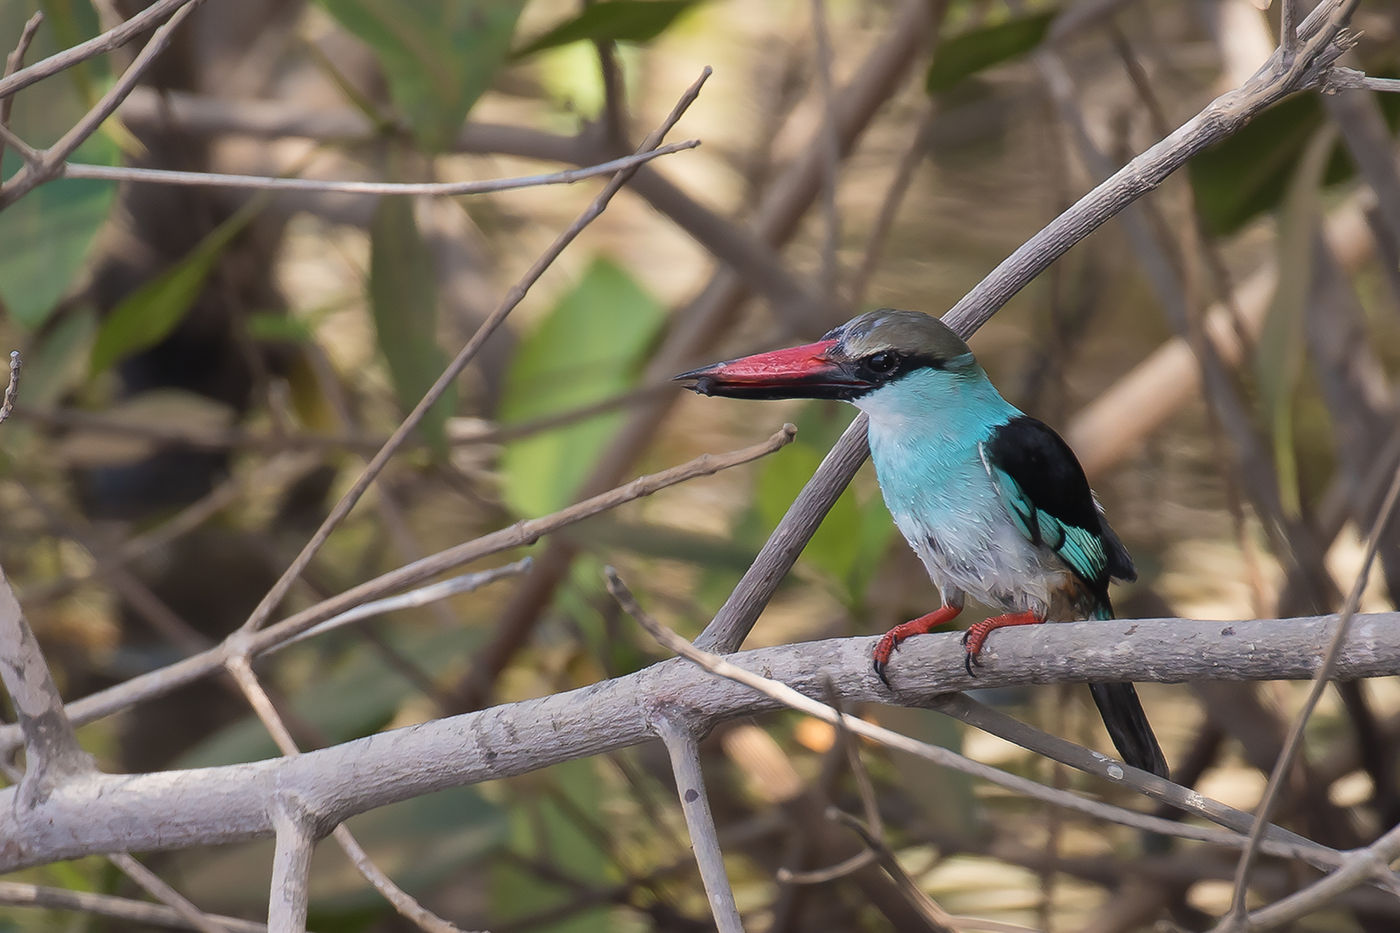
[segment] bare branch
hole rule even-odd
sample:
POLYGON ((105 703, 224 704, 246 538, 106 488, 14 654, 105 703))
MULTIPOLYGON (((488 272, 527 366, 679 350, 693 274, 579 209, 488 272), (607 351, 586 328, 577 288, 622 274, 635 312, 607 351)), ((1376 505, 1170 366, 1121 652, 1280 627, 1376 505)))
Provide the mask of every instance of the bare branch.
POLYGON ((11 698, 23 738, 26 756, 26 768, 20 787, 19 805, 27 808, 39 805, 58 783, 96 770, 91 757, 81 749, 42 651, 2 569, 0 569, 0 678, 11 698))
MULTIPOLYGON (((184 772, 125 775, 92 774, 62 783, 32 811, 15 807, 16 788, 0 789, 0 872, 94 853, 210 845, 264 837, 273 833, 268 807, 275 793, 295 791, 320 825, 334 825, 357 813, 444 788, 509 777, 567 760, 635 745, 653 738, 651 719, 656 696, 690 713, 698 727, 782 708, 778 701, 674 658, 630 675, 554 695, 433 721, 286 758, 184 772), (99 805, 104 819, 90 818, 99 805)), ((809 696, 822 696, 829 677, 843 701, 927 706, 938 695, 973 688, 1056 682, 1299 679, 1312 677, 1319 645, 1326 643, 1337 617, 1228 622, 1116 620, 1036 626, 1002 632, 988 646, 976 681, 965 675, 957 633, 921 636, 905 643, 895 692, 887 691, 869 668, 870 637, 828 640, 741 653, 729 660, 809 696)), ((1339 679, 1392 675, 1400 666, 1400 612, 1356 616, 1334 672, 1339 679)), ((1242 835, 1189 828, 1065 794, 1067 807, 1146 829, 1242 847, 1242 835)), ((1346 857, 1324 846, 1300 845, 1271 831, 1265 849, 1333 869, 1346 857)), ((1114 785, 1118 763, 1104 758, 1101 778, 1114 785)), ((850 731, 869 738, 866 724, 847 718, 850 731)), ((1046 791, 1029 780, 1031 793, 1046 791)))
POLYGON ((9 97, 18 91, 81 62, 122 46, 187 5, 198 0, 159 0, 119 25, 91 39, 68 48, 0 80, 0 99, 9 97))
POLYGON ((700 146, 700 140, 691 139, 585 167, 550 173, 477 181, 406 183, 328 180, 292 177, 255 176, 179 171, 123 166, 112 166, 66 163, 58 170, 59 177, 203 187, 352 194, 371 196, 426 196, 439 197, 484 194, 542 186, 567 184, 639 166, 656 158, 700 146))
MULTIPOLYGON (((665 745, 671 761, 681 806, 691 838, 693 849, 717 928, 722 933, 743 933, 743 925, 726 872, 699 760, 698 744, 694 732, 685 725, 684 714, 660 709, 654 719, 654 729, 665 745)), ((631 614, 636 605, 634 600, 631 605, 623 603, 623 609, 631 614)))
MULTIPOLYGON (((48 887, 13 881, 0 881, 0 904, 11 906, 27 906, 53 910, 69 910, 147 925, 175 929, 200 929, 191 924, 175 909, 164 905, 99 893, 48 887)), ((209 919, 217 929, 226 933, 266 933, 267 927, 263 924, 230 917, 210 915, 209 919)))
POLYGON ((457 595, 470 592, 501 579, 527 572, 533 560, 528 556, 513 563, 484 571, 460 575, 439 582, 390 597, 365 603, 332 617, 269 648, 267 654, 297 642, 321 635, 356 621, 409 608, 418 608, 457 595))
MULTIPOLYGON (((706 455, 659 473, 642 476, 625 485, 583 501, 551 515, 524 521, 393 570, 293 615, 255 634, 242 645, 235 636, 217 646, 73 702, 66 711, 76 724, 87 723, 163 694, 222 669, 229 657, 250 652, 253 656, 268 651, 304 630, 364 602, 397 592, 451 569, 504 550, 533 544, 546 534, 689 479, 712 474, 760 458, 788 444, 796 434, 793 426, 785 425, 765 442, 722 455, 706 455)), ((14 724, 0 724, 0 754, 20 741, 22 736, 14 724)))
POLYGON ((1278 801, 1284 779, 1291 769, 1301 746, 1304 730, 1323 693, 1332 681, 1348 630, 1354 619, 1377 553, 1381 535, 1400 501, 1400 471, 1396 471, 1390 487, 1370 530, 1363 562, 1346 600, 1326 652, 1314 677, 1308 696, 1297 714, 1256 811, 1255 826, 1251 831, 1248 845, 1242 854, 1235 877, 1235 889, 1230 913, 1222 925, 1222 929, 1248 929, 1250 924, 1246 899, 1249 877, 1257 857, 1259 841, 1278 801))
POLYGON ((300 802, 292 795, 280 794, 270 803, 271 818, 275 833, 275 844, 267 926, 270 933, 304 933, 309 902, 309 874, 315 839, 312 819, 300 802))
MULTIPOLYGON (((331 834, 361 874, 399 913, 430 933, 463 933, 460 928, 427 910, 415 899, 392 881, 371 859, 343 822, 331 834)), ((282 718, 256 676, 246 658, 236 656, 228 661, 227 668, 243 695, 282 753, 287 756, 300 755, 301 751, 282 718)))
POLYGON ((141 888, 158 900, 187 926, 202 933, 226 933, 228 927, 219 919, 204 912, 143 864, 128 853, 122 852, 107 855, 113 865, 141 888))
POLYGON ((429 933, 463 933, 462 929, 428 910, 418 901, 396 884, 372 860, 345 824, 341 824, 330 834, 363 877, 390 903, 399 914, 429 933))
MULTIPOLYGON (((246 620, 240 631, 251 633, 262 627, 334 529, 345 517, 436 402, 450 387, 489 337, 519 303, 531 287, 584 228, 601 214, 611 200, 637 170, 633 167, 619 171, 581 214, 560 234, 509 292, 498 307, 480 326, 419 402, 365 467, 350 488, 341 497, 316 532, 246 620)), ((638 147, 639 153, 654 149, 698 96, 711 71, 707 66, 699 78, 687 89, 666 119, 638 147)))
POLYGON ((8 419, 14 408, 17 396, 22 364, 22 360, 18 350, 12 350, 9 357, 9 373, 8 382, 3 395, 3 400, 0 404, 0 424, 8 419))
POLYGON ((1391 862, 1400 856, 1400 825, 1385 833, 1370 846, 1348 854, 1343 866, 1319 880, 1267 907, 1254 911, 1248 915, 1248 928, 1252 930, 1269 930, 1285 925, 1332 902, 1343 893, 1363 883, 1379 871, 1387 871, 1391 862))
POLYGON ((1297 0, 1280 0, 1280 35, 1279 46, 1286 56, 1290 57, 1298 53, 1299 39, 1297 21, 1297 0))
POLYGON ((862 412, 845 431, 800 493, 713 619, 695 640, 696 648, 727 653, 737 649, 820 523, 867 455, 866 418, 862 412))
MULTIPOLYGON (((1254 825, 1254 815, 1203 796, 1195 790, 1158 777, 1147 772, 1122 771, 1116 763, 1089 749, 1045 732, 976 700, 964 693, 950 693, 934 698, 927 706, 932 709, 1047 758, 1089 774, 1120 782, 1149 798, 1246 835, 1254 825)), ((1307 839, 1283 828, 1270 827, 1270 835, 1277 840, 1305 847, 1311 845, 1307 839)), ((1381 879, 1382 886, 1400 895, 1400 879, 1381 879)))
MULTIPOLYGON (((916 908, 933 933, 956 933, 961 928, 955 924, 954 918, 923 891, 900 865, 894 853, 874 829, 854 816, 832 807, 828 812, 828 817, 853 830, 862 840, 900 891, 916 908)), ((975 926, 975 920, 969 926, 975 926)))
MULTIPOLYGON (((44 153, 42 161, 37 164, 28 163, 0 187, 0 211, 34 188, 59 174, 65 161, 116 109, 159 55, 168 47, 173 33, 204 0, 185 0, 168 20, 156 30, 142 50, 95 106, 44 153)), ((32 69, 26 69, 13 77, 17 77, 32 69)), ((6 82, 0 81, 0 89, 6 82)))
MULTIPOLYGON (((1324 0, 1298 28, 1305 45, 1289 62, 1277 53, 1243 86, 1220 96, 1187 123, 1125 165, 1018 248, 942 318, 965 339, 1021 289, 1073 246, 1139 197, 1156 187, 1197 152, 1233 133, 1260 112, 1293 92, 1322 84, 1333 62, 1353 40, 1340 34, 1355 0, 1324 0)), ((801 550, 867 456, 866 415, 856 417, 782 519, 719 613, 695 643, 700 647, 728 653, 741 644, 801 550)))
MULTIPOLYGON (((664 627, 639 608, 611 567, 604 570, 609 591, 649 633, 664 646, 709 672, 743 685, 786 706, 834 725, 839 722, 852 732, 882 744, 926 759, 947 768, 977 777, 1040 801, 1121 824, 1173 836, 1206 840, 1243 849, 1246 839, 1236 834, 1206 831, 1204 835, 1169 821, 1090 801, 1056 788, 1049 788, 1029 780, 971 760, 941 747, 923 743, 840 712, 827 705, 814 700, 785 684, 754 673, 719 656, 700 650, 675 633, 664 627)), ((1112 780, 1121 780, 1125 773, 1138 771, 1120 763, 1110 764, 1107 774, 1112 780)), ((1289 844, 1288 849, 1296 853, 1299 847, 1289 844)))
MULTIPOLYGON (((35 12, 26 22, 15 47, 6 58, 3 78, 8 79, 18 70, 39 26, 44 22, 43 10, 35 12)), ((13 134, 9 133, 9 126, 13 104, 13 97, 0 98, 0 129, 4 129, 7 142, 13 134)), ((4 143, 0 141, 0 158, 3 157, 4 143)), ((30 155, 21 150, 28 162, 30 155)))

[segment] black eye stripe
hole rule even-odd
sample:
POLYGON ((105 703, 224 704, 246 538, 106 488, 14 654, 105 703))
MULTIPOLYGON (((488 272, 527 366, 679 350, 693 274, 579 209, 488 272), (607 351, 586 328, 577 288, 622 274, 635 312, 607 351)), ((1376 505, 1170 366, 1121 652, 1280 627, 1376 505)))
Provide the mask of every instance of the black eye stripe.
POLYGON ((886 348, 865 355, 856 359, 855 364, 869 381, 879 385, 889 384, 900 379, 910 372, 925 368, 943 370, 956 361, 944 360, 925 354, 907 352, 886 348))

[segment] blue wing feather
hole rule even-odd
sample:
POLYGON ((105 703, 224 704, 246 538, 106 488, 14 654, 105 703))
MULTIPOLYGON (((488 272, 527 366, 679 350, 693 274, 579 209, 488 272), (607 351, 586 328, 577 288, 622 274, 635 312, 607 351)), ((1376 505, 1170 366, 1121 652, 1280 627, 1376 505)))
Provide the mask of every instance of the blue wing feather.
POLYGON ((982 447, 984 463, 999 497, 1018 529, 1033 543, 1053 551, 1108 607, 1107 589, 1110 578, 1135 579, 1135 573, 1131 559, 1097 507, 1081 466, 1066 443, 1049 427, 1029 416, 1019 415, 994 429, 982 447))
POLYGON ((1019 531, 1034 544, 1048 548, 1058 555, 1079 577, 1090 583, 1095 583, 1107 577, 1108 561, 1103 539, 1092 531, 1060 520, 1048 512, 1037 507, 1013 476, 1004 469, 989 463, 989 471, 1001 502, 1007 509, 1019 531))

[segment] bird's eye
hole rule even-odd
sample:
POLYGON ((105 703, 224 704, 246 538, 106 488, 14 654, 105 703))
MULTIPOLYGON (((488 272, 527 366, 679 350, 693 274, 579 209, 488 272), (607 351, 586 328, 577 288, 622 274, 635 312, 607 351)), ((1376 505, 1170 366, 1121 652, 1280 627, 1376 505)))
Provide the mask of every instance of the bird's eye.
POLYGON ((871 371, 878 374, 888 374, 895 369, 899 361, 897 354, 890 351, 882 351, 871 355, 866 360, 866 364, 871 371))

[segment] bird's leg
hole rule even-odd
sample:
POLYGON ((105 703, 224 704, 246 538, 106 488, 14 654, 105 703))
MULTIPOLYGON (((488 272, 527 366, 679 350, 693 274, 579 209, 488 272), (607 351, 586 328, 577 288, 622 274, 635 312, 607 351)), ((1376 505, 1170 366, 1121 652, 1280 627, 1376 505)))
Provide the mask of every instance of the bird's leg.
POLYGON ((873 652, 873 668, 886 687, 890 686, 885 670, 893 652, 898 649, 901 642, 913 635, 928 633, 933 629, 950 621, 961 612, 962 606, 944 605, 939 608, 915 619, 893 627, 882 636, 873 652))
POLYGON ((965 657, 965 668, 969 676, 974 676, 973 667, 979 665, 978 657, 985 641, 991 631, 1004 627, 1043 623, 1046 618, 1031 611, 1012 613, 991 617, 973 624, 964 632, 963 641, 966 650, 965 657))

